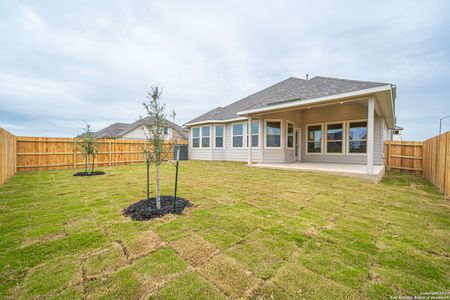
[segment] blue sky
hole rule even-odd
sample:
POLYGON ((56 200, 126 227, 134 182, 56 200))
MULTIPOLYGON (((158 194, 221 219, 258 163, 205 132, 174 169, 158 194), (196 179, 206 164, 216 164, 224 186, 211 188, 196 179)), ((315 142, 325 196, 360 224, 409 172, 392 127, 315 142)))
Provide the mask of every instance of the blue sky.
MULTIPOLYGON (((444 1, 140 1, 1 1, 0 9, 0 126, 17 135, 73 136, 82 131, 85 119, 97 130, 113 122, 134 122, 144 113, 142 103, 151 85, 159 84, 164 88, 163 100, 169 109, 176 108, 177 122, 181 124, 217 106, 223 106, 291 76, 304 78, 305 74, 394 83, 398 87, 397 107, 398 125, 405 127, 405 139, 421 140, 437 134, 440 118, 450 113, 450 2, 444 1)), ((450 118, 444 121, 444 130, 450 130, 450 118)))

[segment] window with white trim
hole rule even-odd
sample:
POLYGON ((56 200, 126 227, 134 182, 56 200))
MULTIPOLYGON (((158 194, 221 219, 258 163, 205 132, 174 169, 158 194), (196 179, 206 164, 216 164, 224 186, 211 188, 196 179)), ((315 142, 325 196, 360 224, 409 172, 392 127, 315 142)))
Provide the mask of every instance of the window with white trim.
POLYGON ((202 148, 208 148, 210 145, 210 126, 203 126, 205 127, 201 127, 201 132, 202 148))
POLYGON ((253 120, 251 126, 251 131, 252 147, 255 148, 259 147, 259 128, 260 124, 259 120, 253 120))
POLYGON ((348 152, 353 154, 354 153, 367 153, 367 121, 360 121, 356 122, 349 122, 348 139, 348 152))
POLYGON ((266 121, 266 147, 273 147, 280 148, 281 146, 281 122, 279 121, 266 121))
POLYGON ((242 123, 234 123, 236 124, 232 124, 232 147, 235 148, 242 148, 244 147, 243 143, 244 141, 243 136, 244 138, 244 124, 242 123))
POLYGON ((222 125, 215 125, 215 147, 218 148, 223 148, 223 144, 224 130, 224 126, 222 125))
POLYGON ((307 128, 307 153, 322 153, 322 126, 320 125, 308 125, 307 128))
POLYGON ((196 127, 192 128, 192 147, 195 148, 199 148, 200 146, 200 129, 199 127, 196 127))
POLYGON ((337 123, 333 124, 326 124, 326 153, 329 154, 343 153, 343 123, 337 123))
POLYGON ((286 134, 287 138, 286 142, 287 144, 287 148, 293 148, 294 146, 294 123, 288 121, 287 124, 287 129, 286 134))
POLYGON ((163 134, 167 136, 168 134, 169 136, 169 128, 168 127, 164 127, 163 130, 163 134))

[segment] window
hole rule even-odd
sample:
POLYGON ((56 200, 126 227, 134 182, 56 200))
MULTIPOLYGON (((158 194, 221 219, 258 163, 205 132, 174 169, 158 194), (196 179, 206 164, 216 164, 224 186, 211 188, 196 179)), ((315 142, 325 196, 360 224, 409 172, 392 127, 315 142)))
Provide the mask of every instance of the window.
POLYGON ((208 148, 210 145, 210 128, 209 126, 205 126, 201 128, 201 132, 202 136, 201 141, 202 139, 202 148, 208 148))
POLYGON ((254 120, 256 121, 252 121, 251 127, 251 131, 252 147, 255 148, 259 147, 259 120, 254 120))
POLYGON ((243 123, 235 123, 237 124, 232 124, 232 147, 235 148, 242 148, 243 146, 243 133, 244 127, 243 123))
POLYGON ((164 127, 163 130, 163 134, 165 135, 169 135, 169 131, 168 127, 164 127))
POLYGON ((215 125, 215 147, 218 148, 223 148, 223 142, 224 130, 224 126, 222 125, 215 125))
POLYGON ((327 124, 326 139, 326 153, 343 153, 343 125, 342 123, 338 123, 336 124, 327 124))
POLYGON ((293 148, 294 146, 294 124, 290 122, 287 122, 287 148, 293 148))
POLYGON ((366 120, 361 122, 350 122, 349 125, 349 153, 366 153, 367 151, 367 124, 366 120))
POLYGON ((307 126, 307 153, 322 153, 322 147, 321 149, 322 139, 322 130, 321 125, 313 125, 311 126, 307 126))
POLYGON ((267 121, 266 124, 266 147, 281 147, 281 122, 279 121, 267 121))
POLYGON ((192 128, 192 147, 195 148, 199 148, 200 146, 200 128, 196 127, 194 128, 192 128))

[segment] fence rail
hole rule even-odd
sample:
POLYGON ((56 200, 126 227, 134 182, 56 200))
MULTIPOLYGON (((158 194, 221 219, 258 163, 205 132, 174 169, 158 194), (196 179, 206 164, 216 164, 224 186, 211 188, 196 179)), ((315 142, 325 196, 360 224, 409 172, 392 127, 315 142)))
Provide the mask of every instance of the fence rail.
POLYGON ((423 169, 423 142, 399 141, 386 141, 384 149, 385 153, 385 165, 388 170, 393 169, 402 170, 411 172, 422 173, 423 169))
MULTIPOLYGON (((84 167, 85 163, 85 158, 78 144, 79 140, 70 138, 23 137, 16 137, 17 149, 17 171, 48 170, 53 170, 84 167)), ((127 140, 99 139, 97 141, 99 150, 94 164, 97 166, 112 166, 144 162, 144 148, 151 148, 146 141, 136 140, 127 140)), ((163 151, 162 156, 163 160, 168 160, 173 158, 173 153, 171 144, 167 143, 163 146, 163 151)), ((176 144, 187 144, 187 141, 177 141, 176 144)))

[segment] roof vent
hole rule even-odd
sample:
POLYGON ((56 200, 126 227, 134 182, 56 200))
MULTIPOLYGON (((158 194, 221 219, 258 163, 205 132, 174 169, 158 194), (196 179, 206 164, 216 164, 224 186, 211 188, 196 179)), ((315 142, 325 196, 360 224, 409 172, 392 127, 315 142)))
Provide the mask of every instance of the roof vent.
POLYGON ((309 76, 309 74, 306 74, 306 80, 308 80, 309 76))

